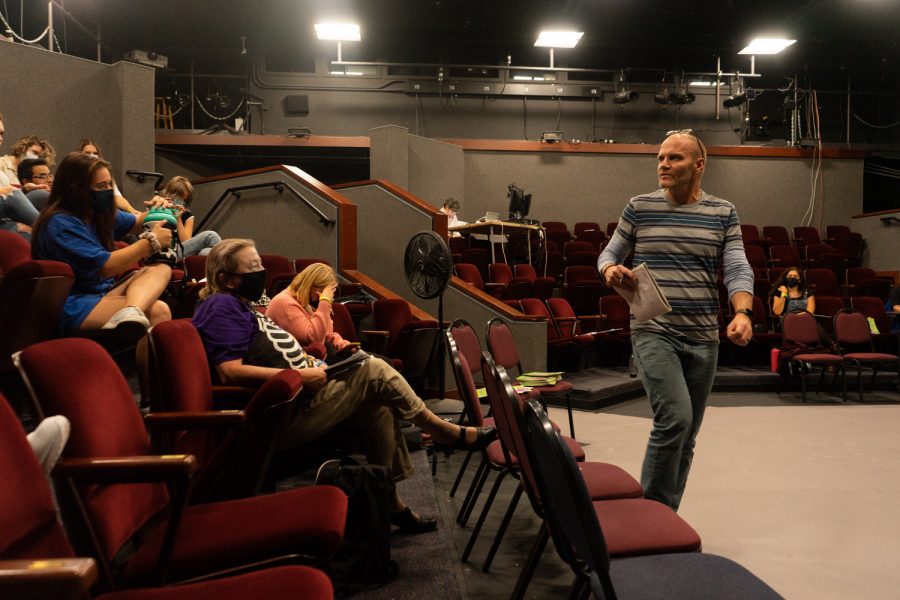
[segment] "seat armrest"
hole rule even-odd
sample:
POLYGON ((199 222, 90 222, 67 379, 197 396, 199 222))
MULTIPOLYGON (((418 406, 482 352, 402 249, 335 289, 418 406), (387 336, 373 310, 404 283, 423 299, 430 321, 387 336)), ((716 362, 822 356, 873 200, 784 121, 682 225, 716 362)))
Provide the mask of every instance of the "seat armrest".
POLYGON ((98 571, 95 560, 89 558, 50 558, 46 559, 14 560, 0 560, 0 590, 3 590, 3 598, 7 600, 42 598, 51 598, 65 600, 84 599, 98 577, 98 571))
POLYGON ((245 412, 241 410, 223 410, 221 411, 187 412, 163 412, 149 413, 144 418, 145 426, 151 430, 213 429, 237 429, 245 423, 246 417, 245 412))
POLYGON ((109 458, 84 458, 60 460, 52 471, 53 477, 67 477, 82 483, 100 483, 104 484, 121 483, 139 483, 158 482, 190 477, 197 470, 197 461, 193 455, 180 455, 154 456, 153 455, 109 458))

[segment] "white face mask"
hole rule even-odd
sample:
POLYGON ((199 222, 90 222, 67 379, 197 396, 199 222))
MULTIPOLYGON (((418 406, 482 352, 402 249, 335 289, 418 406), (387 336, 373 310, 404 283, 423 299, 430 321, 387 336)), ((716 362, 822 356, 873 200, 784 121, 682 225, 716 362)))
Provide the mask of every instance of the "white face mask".
POLYGON ((41 157, 37 154, 31 151, 27 151, 25 157, 25 158, 30 159, 37 159, 41 157))

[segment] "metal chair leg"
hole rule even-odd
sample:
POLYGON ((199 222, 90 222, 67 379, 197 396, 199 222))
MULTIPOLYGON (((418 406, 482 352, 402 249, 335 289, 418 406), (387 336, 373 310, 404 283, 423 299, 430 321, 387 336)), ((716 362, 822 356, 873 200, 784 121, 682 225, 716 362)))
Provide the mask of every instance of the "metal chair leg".
POLYGON ((461 558, 463 562, 467 561, 470 554, 478 537, 502 482, 509 473, 507 469, 502 470, 504 471, 499 472, 492 487, 470 537, 466 547, 463 552, 461 558))
POLYGON ((485 474, 486 469, 488 469, 488 462, 486 458, 484 458, 475 473, 469 487, 466 495, 459 509, 456 519, 457 523, 461 523, 463 515, 470 502, 472 502, 476 494, 476 489, 478 489, 479 482, 485 474))
POLYGON ((568 414, 569 425, 570 431, 570 436, 573 440, 575 439, 574 426, 574 422, 572 406, 571 401, 571 395, 568 391, 565 396, 566 402, 566 406, 568 414))
POLYGON ((549 539, 549 533, 546 525, 542 522, 534 544, 524 564, 511 597, 514 600, 520 600, 524 597, 538 563, 549 539))
POLYGON ((490 466, 486 465, 481 477, 478 482, 473 494, 461 517, 460 522, 459 520, 460 527, 465 527, 472 512, 483 489, 485 483, 491 470, 490 466))
POLYGON ((523 492, 523 486, 520 482, 510 501, 508 508, 495 535, 490 549, 482 566, 482 572, 487 573, 497 552, 523 492))
POLYGON ((454 496, 461 482, 461 480, 469 464, 471 458, 473 454, 473 451, 469 451, 466 455, 462 464, 455 479, 454 483, 449 493, 450 498, 454 496))

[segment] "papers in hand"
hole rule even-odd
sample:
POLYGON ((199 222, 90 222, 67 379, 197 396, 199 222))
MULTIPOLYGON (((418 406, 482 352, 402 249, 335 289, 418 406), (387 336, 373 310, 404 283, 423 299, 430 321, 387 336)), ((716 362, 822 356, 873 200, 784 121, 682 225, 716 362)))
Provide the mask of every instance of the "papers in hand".
POLYGON ((636 281, 633 288, 629 288, 612 283, 618 293, 626 299, 636 320, 640 323, 648 321, 673 310, 646 264, 642 264, 632 271, 636 281))

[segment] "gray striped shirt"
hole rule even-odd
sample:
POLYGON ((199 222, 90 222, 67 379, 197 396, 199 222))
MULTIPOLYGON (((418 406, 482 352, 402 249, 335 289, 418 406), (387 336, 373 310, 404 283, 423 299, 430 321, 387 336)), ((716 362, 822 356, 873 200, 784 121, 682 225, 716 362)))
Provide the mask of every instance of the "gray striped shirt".
POLYGON ((625 207, 615 232, 598 260, 599 269, 609 264, 620 264, 630 252, 634 250, 634 266, 646 263, 654 275, 672 307, 672 311, 646 323, 631 322, 634 330, 661 330, 702 342, 718 342, 719 308, 717 280, 720 267, 729 298, 739 291, 753 293, 753 272, 746 259, 736 210, 731 203, 702 192, 698 202, 681 205, 670 200, 665 190, 660 190, 632 198, 625 207))

